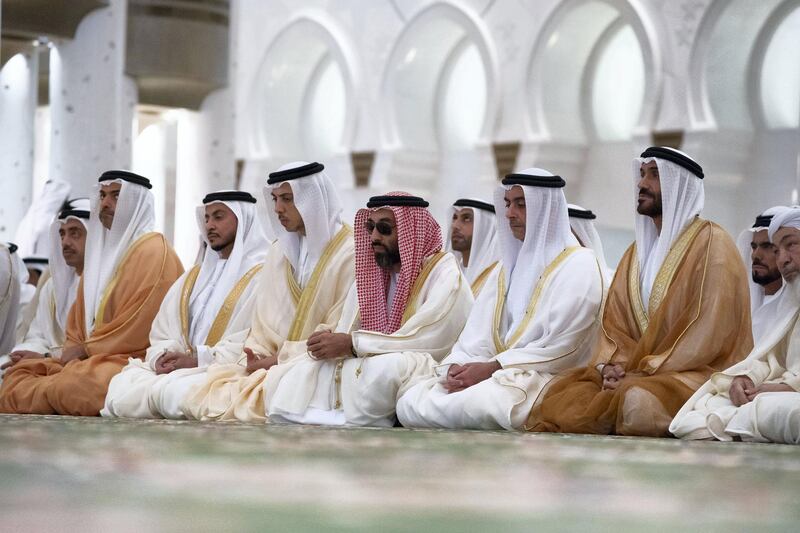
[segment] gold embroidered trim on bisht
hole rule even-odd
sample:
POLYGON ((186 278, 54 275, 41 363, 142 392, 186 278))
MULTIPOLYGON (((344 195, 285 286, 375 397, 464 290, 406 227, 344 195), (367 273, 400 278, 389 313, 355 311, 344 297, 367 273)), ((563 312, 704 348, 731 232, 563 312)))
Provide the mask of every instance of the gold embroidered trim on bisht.
MULTIPOLYGON (((103 324, 103 318, 105 314, 105 309, 108 301, 118 281, 121 270, 134 249, 135 249, 146 240, 152 237, 160 235, 158 232, 148 232, 139 237, 127 250, 125 254, 118 264, 112 277, 104 291, 95 316, 95 324, 94 329, 96 330, 101 328, 103 324)), ((166 259, 166 252, 162 260, 162 270, 163 268, 163 263, 166 259)))
POLYGON ((224 301, 213 322, 205 341, 205 346, 215 346, 222 338, 235 309, 239 299, 253 278, 262 268, 264 264, 257 264, 245 273, 231 290, 224 301))
POLYGON ((182 289, 180 304, 180 316, 182 336, 186 347, 190 346, 189 333, 190 326, 189 321, 189 304, 190 296, 200 272, 200 265, 195 265, 189 272, 186 277, 182 289))
POLYGON ((420 293, 432 271, 438 263, 447 253, 441 251, 434 254, 427 259, 415 281, 409 294, 409 298, 403 313, 401 320, 401 326, 405 324, 416 312, 417 308, 417 303, 420 293))
POLYGON ((535 315, 536 308, 542 292, 552 273, 573 253, 581 249, 580 245, 564 249, 544 270, 538 279, 525 313, 523 319, 511 336, 507 344, 500 338, 500 324, 506 301, 505 275, 502 270, 498 279, 498 294, 495 307, 493 337, 496 353, 502 353, 514 346, 519 340, 535 315))
POLYGON ((494 269, 499 263, 499 261, 496 261, 482 271, 472 284, 471 289, 473 297, 477 297, 486 282, 487 279, 494 269))
MULTIPOLYGON (((344 224, 334 237, 326 246, 314 269, 309 282, 295 301, 297 308, 287 337, 288 341, 299 341, 303 332, 309 309, 315 301, 321 278, 333 256, 353 233, 352 226, 344 224)), ((289 285, 294 297, 294 288, 297 284, 289 270, 289 285)))

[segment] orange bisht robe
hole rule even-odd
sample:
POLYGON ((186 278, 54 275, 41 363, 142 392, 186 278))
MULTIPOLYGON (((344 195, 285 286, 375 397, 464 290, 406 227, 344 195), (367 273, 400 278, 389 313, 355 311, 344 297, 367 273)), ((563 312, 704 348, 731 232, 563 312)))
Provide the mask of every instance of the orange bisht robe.
POLYGON ((168 289, 183 271, 180 261, 161 233, 147 233, 132 244, 110 281, 98 310, 94 332, 86 338, 83 279, 79 285, 76 301, 68 316, 65 347, 83 344, 89 357, 83 360, 73 360, 65 365, 51 358, 22 360, 7 371, 0 389, 0 412, 11 413, 58 414, 96 416, 103 407, 109 381, 127 364, 129 357, 143 358, 148 347, 151 324, 168 289))
POLYGON ((673 245, 655 280, 647 309, 642 303, 639 291, 639 267, 634 243, 622 258, 609 291, 593 359, 589 366, 564 373, 553 381, 541 400, 532 410, 526 428, 531 431, 652 436, 669 436, 668 427, 674 415, 687 400, 714 372, 723 370, 746 357, 753 345, 751 330, 747 274, 733 241, 725 231, 713 223, 697 218, 690 224, 673 245), (619 363, 625 368, 626 375, 615 390, 602 390, 602 379, 596 365, 619 363))

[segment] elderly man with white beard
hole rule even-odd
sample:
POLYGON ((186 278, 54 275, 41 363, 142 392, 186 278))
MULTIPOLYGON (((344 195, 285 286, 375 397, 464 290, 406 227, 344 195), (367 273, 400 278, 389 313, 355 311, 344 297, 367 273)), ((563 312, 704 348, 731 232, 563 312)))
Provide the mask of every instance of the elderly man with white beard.
POLYGON ((745 360, 722 372, 717 373, 692 396, 678 413, 669 428, 674 435, 686 439, 715 439, 725 441, 736 440, 800 444, 800 227, 800 207, 786 207, 774 212, 768 229, 769 241, 777 247, 777 264, 786 285, 776 303, 776 311, 769 327, 745 360))

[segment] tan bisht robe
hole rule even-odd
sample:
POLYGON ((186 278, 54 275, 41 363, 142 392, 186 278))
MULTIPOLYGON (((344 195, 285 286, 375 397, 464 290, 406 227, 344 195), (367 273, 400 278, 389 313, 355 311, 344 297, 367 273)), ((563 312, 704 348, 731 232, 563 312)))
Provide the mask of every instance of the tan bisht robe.
POLYGON ((73 360, 65 365, 51 358, 23 360, 7 371, 0 389, 0 412, 13 413, 60 414, 96 416, 103 407, 108 383, 127 363, 129 357, 143 358, 149 343, 149 333, 152 322, 168 289, 183 272, 180 260, 160 233, 147 233, 132 244, 107 286, 99 306, 94 331, 87 339, 82 279, 79 286, 76 301, 68 316, 65 347, 83 344, 89 357, 83 360, 73 360))
POLYGON ((747 275, 732 239, 716 224, 697 218, 674 243, 656 278, 646 312, 639 295, 639 272, 635 245, 631 246, 622 258, 609 291, 593 359, 588 367, 567 372, 552 382, 542 400, 532 411, 526 428, 533 431, 654 436, 668 436, 668 426, 676 412, 713 372, 725 369, 744 358, 752 348, 747 275), (621 363, 627 374, 615 390, 602 389, 602 377, 596 365, 621 363))
MULTIPOLYGON (((261 279, 250 333, 244 346, 264 355, 277 355, 279 366, 306 352, 306 341, 315 330, 333 330, 339 320, 348 291, 354 281, 354 249, 351 226, 345 225, 328 244, 319 260, 307 285, 301 289, 296 281, 290 264, 277 241, 272 245, 260 275, 261 279)), ((246 359, 243 354, 236 364, 213 364, 208 367, 206 382, 192 390, 183 401, 182 409, 187 418, 201 420, 236 420, 262 423, 266 418, 263 387, 268 371, 260 369, 248 375, 246 371, 246 359)))

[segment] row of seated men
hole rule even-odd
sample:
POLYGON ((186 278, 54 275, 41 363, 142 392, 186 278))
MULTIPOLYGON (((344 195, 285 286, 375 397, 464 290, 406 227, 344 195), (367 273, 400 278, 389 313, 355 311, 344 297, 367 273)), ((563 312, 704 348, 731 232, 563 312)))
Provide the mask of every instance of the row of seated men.
MULTIPOLYGON (((291 163, 270 174, 264 192, 275 241, 265 239, 256 214, 256 198, 242 191, 210 192, 195 212, 203 246, 195 265, 186 272, 163 236, 153 231, 154 211, 149 180, 125 171, 104 172, 88 205, 74 200, 51 225, 50 277, 41 289, 35 319, 24 341, 8 351, 0 394, 0 412, 342 425, 496 429, 800 443, 800 381, 799 332, 800 207, 776 207, 764 213, 739 237, 741 251, 723 228, 700 217, 704 202, 703 169, 682 151, 651 146, 632 162, 636 237, 613 273, 605 263, 590 211, 567 205, 562 178, 537 167, 506 175, 490 203, 465 198, 454 203, 445 252, 441 232, 424 199, 401 192, 372 197, 351 226, 342 219, 339 195, 320 163, 291 163)), ((0 248, 0 281, 14 278, 8 249, 0 248)), ((0 314, 13 312, 13 290, 7 290, 0 314)))

